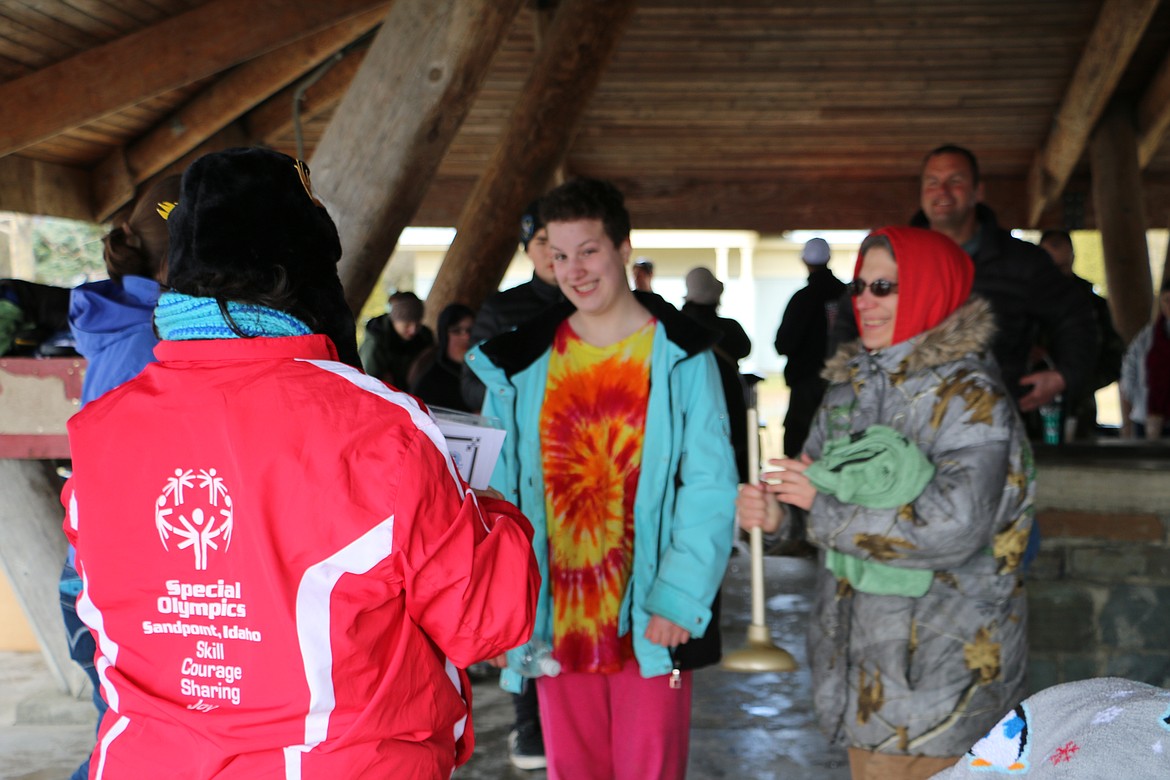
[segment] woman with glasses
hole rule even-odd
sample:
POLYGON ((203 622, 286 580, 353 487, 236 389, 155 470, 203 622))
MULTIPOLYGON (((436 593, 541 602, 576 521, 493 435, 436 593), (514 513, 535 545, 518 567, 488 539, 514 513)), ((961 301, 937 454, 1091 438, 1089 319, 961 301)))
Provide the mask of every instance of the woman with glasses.
POLYGON ((408 375, 408 385, 411 393, 420 398, 428 405, 464 411, 472 411, 463 398, 461 390, 461 378, 464 358, 471 345, 471 332, 476 313, 464 304, 454 303, 444 308, 440 314, 437 322, 438 344, 419 355, 408 375))
POLYGON ((800 459, 774 459, 759 485, 742 486, 737 502, 740 526, 775 533, 783 522, 783 504, 808 510, 808 540, 820 548, 817 592, 809 638, 815 704, 822 727, 834 741, 848 745, 853 779, 923 779, 948 767, 1023 697, 1026 656, 1026 606, 1020 566, 1033 518, 1033 465, 1025 432, 989 352, 995 322, 987 302, 970 296, 974 268, 966 253, 937 231, 887 226, 863 241, 850 288, 861 341, 846 345, 825 365, 829 387, 800 459))

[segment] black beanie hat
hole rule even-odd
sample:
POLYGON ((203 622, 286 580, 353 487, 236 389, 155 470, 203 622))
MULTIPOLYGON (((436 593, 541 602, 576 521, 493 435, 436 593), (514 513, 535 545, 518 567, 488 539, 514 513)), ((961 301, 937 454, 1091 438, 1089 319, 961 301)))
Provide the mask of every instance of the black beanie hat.
POLYGON ((248 294, 269 291, 279 278, 278 268, 283 269, 293 294, 287 312, 303 319, 317 332, 331 337, 343 361, 359 368, 354 320, 345 300, 336 265, 341 256, 340 240, 332 218, 311 192, 307 166, 281 153, 258 147, 214 151, 196 160, 183 175, 179 201, 168 218, 170 240, 167 286, 183 294, 249 301, 248 294))
POLYGON ((527 207, 521 219, 520 239, 525 251, 527 251, 529 243, 537 231, 544 227, 544 222, 540 216, 539 199, 531 202, 527 207))

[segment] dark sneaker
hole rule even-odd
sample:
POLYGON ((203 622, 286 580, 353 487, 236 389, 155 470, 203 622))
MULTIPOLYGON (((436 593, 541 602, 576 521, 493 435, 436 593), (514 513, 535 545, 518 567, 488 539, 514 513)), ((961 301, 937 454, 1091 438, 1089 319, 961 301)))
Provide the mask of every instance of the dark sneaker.
POLYGON ((509 759, 512 764, 519 769, 528 770, 545 769, 547 764, 544 752, 544 747, 542 733, 538 725, 531 723, 523 723, 509 733, 508 739, 509 759))

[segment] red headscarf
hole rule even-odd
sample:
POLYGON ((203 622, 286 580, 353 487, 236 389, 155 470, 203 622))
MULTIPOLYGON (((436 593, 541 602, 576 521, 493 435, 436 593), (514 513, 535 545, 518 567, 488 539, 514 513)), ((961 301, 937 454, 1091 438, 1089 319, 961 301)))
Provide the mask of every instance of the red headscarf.
MULTIPOLYGON (((972 260, 953 240, 936 231, 914 227, 888 226, 870 234, 884 236, 889 240, 898 269, 898 304, 892 344, 900 343, 936 326, 966 302, 971 292, 974 270, 972 260)), ((860 273, 863 257, 859 252, 854 269, 854 279, 860 273)), ((862 321, 853 300, 856 322, 862 321)))

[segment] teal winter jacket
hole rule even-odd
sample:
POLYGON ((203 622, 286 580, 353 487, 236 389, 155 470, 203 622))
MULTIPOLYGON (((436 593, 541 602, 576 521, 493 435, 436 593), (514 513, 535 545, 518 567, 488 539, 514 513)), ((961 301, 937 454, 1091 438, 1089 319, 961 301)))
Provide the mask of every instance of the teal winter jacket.
MULTIPOLYGON (((650 390, 644 435, 642 463, 634 505, 634 552, 630 581, 622 603, 620 632, 632 631, 635 655, 644 678, 671 673, 673 664, 669 649, 646 641, 644 634, 653 613, 689 629, 693 641, 705 635, 712 618, 712 606, 723 578, 734 535, 734 506, 737 478, 724 395, 711 346, 719 336, 686 317, 657 295, 637 293, 638 301, 658 319, 651 355, 650 390)), ((551 346, 557 328, 575 309, 565 302, 512 331, 500 335, 472 349, 467 363, 486 386, 483 413, 501 420, 508 435, 490 483, 530 519, 534 527, 533 543, 542 578, 533 638, 551 643, 552 615, 548 582, 548 541, 539 426, 551 346)), ((501 675, 501 686, 518 691, 520 679, 516 669, 524 647, 509 652, 509 667, 501 675)))

